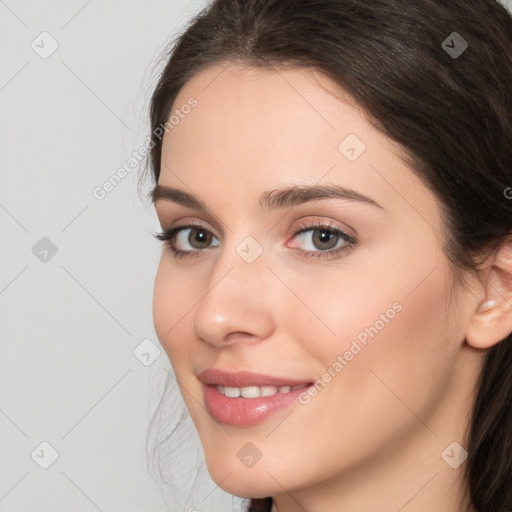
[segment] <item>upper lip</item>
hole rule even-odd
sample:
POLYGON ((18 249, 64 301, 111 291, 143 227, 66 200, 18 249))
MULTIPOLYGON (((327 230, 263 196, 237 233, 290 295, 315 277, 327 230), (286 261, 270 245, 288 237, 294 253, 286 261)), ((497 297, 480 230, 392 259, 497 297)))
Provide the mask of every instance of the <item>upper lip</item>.
POLYGON ((288 385, 292 386, 302 384, 309 384, 311 381, 303 380, 298 380, 284 377, 280 377, 246 371, 232 372, 216 368, 209 368, 198 373, 198 378, 204 385, 219 385, 229 387, 237 387, 239 388, 251 386, 262 386, 266 385, 283 386, 288 385))

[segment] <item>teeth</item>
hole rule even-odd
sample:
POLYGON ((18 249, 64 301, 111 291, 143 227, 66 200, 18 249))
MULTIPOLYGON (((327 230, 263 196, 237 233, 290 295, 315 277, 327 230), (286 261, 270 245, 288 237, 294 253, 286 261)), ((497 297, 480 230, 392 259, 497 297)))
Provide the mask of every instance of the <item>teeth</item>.
POLYGON ((250 386, 248 387, 244 387, 240 389, 240 395, 244 398, 254 398, 259 397, 261 396, 260 392, 260 388, 256 386, 250 386))
POLYGON ((241 391, 241 389, 240 388, 230 387, 226 387, 225 386, 224 391, 225 396, 235 398, 240 397, 241 391))
POLYGON ((266 396, 271 396, 277 393, 278 392, 278 388, 275 386, 261 386, 260 388, 260 392, 261 396, 265 397, 266 396))
POLYGON ((223 386, 217 385, 216 387, 218 391, 228 397, 235 398, 241 397, 244 398, 253 398, 271 396, 277 393, 285 393, 306 387, 308 384, 298 384, 300 385, 291 386, 287 385, 278 387, 273 385, 259 386, 249 386, 240 388, 223 386))

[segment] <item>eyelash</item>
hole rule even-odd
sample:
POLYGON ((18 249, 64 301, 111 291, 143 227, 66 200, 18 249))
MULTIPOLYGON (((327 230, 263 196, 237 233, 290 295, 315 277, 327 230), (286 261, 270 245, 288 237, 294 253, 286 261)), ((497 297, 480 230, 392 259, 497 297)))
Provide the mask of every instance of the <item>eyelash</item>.
MULTIPOLYGON (((293 238, 305 232, 318 230, 327 232, 343 239, 348 244, 334 250, 320 251, 307 251, 300 249, 293 249, 302 253, 304 257, 311 258, 320 258, 331 259, 354 248, 358 243, 356 239, 337 227, 335 227, 328 223, 321 223, 319 220, 318 223, 305 223, 300 225, 293 232, 293 238)), ((153 235, 157 239, 166 242, 174 258, 187 258, 196 257, 209 248, 186 251, 175 249, 175 239, 180 231, 188 229, 198 229, 211 234, 211 232, 199 224, 188 224, 175 227, 153 235)))

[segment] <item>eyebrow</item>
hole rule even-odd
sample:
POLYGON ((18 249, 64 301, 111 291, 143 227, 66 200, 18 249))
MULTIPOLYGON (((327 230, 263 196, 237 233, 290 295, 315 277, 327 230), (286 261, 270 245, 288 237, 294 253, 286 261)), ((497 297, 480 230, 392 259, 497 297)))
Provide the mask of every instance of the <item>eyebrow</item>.
MULTIPOLYGON (((317 200, 337 198, 366 204, 385 210, 386 209, 373 199, 358 192, 335 184, 329 185, 303 186, 293 186, 264 192, 260 198, 259 202, 262 208, 266 208, 269 211, 298 205, 317 200)), ((157 184, 150 194, 153 203, 159 200, 163 200, 173 202, 205 213, 209 209, 203 201, 188 193, 178 189, 157 184)))

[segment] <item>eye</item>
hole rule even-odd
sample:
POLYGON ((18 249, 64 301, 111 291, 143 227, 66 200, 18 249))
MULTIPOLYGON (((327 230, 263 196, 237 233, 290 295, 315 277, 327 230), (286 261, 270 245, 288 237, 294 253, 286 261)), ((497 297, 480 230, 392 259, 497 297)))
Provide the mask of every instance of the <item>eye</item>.
POLYGON ((300 226, 294 233, 293 240, 297 240, 302 243, 302 249, 292 245, 287 246, 295 248, 308 257, 333 257, 355 246, 357 242, 355 238, 349 235, 339 228, 328 224, 323 224, 319 221, 315 224, 305 224, 300 226))
POLYGON ((185 228, 181 227, 174 238, 174 246, 177 250, 186 252, 208 248, 215 237, 214 237, 212 233, 200 227, 189 227, 185 228), (186 248, 188 243, 193 248, 186 248))
MULTIPOLYGON (((211 232, 199 225, 187 225, 183 226, 177 226, 154 236, 158 239, 166 242, 174 256, 179 257, 183 257, 197 254, 201 251, 210 247, 213 239, 216 239, 211 232)), ((220 246, 218 242, 212 246, 220 246)))
MULTIPOLYGON (((293 241, 297 240, 302 243, 303 248, 292 245, 287 246, 299 252, 305 257, 315 257, 332 258, 354 247, 357 243, 356 239, 337 227, 319 221, 316 223, 302 224, 293 233, 293 241)), ((198 256, 209 248, 221 246, 219 240, 208 230, 200 225, 189 224, 175 227, 153 236, 160 240, 165 241, 172 255, 177 258, 198 256)))

